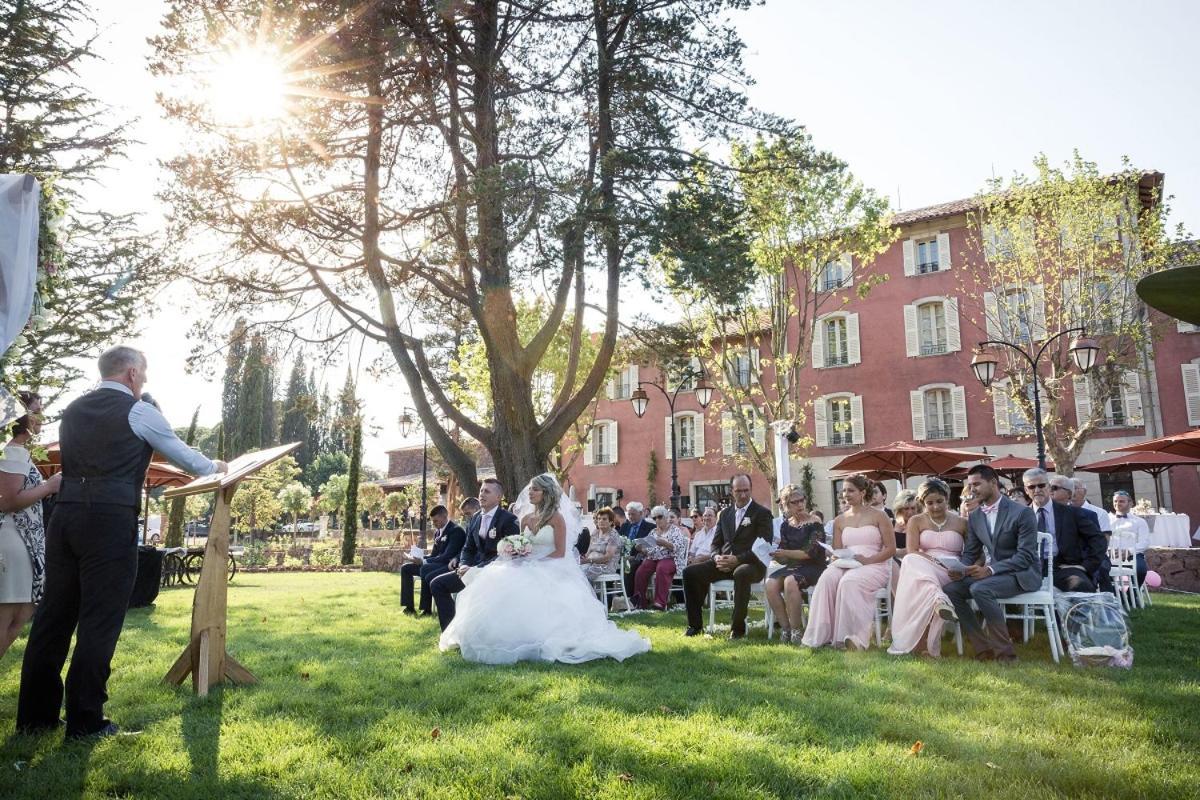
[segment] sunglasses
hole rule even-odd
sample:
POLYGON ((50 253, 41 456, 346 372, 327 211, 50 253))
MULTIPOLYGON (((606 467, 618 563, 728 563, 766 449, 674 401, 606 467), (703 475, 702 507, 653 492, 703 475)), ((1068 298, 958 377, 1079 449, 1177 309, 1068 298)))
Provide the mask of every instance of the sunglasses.
POLYGON ((1071 491, 1067 487, 1063 486, 1053 485, 1050 487, 1051 491, 1071 491))
POLYGON ((1026 484, 1026 490, 1032 489, 1037 489, 1044 488, 1048 485, 1044 483, 1026 484))

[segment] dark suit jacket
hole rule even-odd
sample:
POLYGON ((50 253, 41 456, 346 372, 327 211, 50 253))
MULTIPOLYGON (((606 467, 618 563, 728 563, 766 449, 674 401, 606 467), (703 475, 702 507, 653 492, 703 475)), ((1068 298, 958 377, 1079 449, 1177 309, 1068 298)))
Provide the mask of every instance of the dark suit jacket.
POLYGON ((515 515, 501 508, 497 508, 493 514, 487 531, 480 531, 479 527, 483 516, 482 512, 474 517, 469 526, 460 559, 460 566, 482 567, 494 560, 497 556, 497 546, 499 541, 505 537, 519 533, 518 521, 515 515))
POLYGON ((1051 501, 1054 512, 1055 537, 1058 547, 1058 553, 1054 559, 1055 565, 1071 564, 1082 565, 1086 573, 1090 576, 1098 570, 1107 551, 1107 539, 1100 530, 1094 513, 1084 509, 1051 501))
POLYGON ((452 560, 459 558, 466 539, 466 532, 462 527, 450 520, 446 526, 434 539, 430 554, 425 560, 425 564, 433 564, 445 566, 452 560))
POLYGON ((969 515, 966 542, 961 560, 966 564, 975 564, 980 560, 985 546, 992 557, 990 566, 994 574, 1013 574, 1024 591, 1033 591, 1039 588, 1042 582, 1040 558, 1037 547, 1037 521, 1033 510, 1002 496, 998 509, 994 530, 989 533, 986 516, 980 507, 969 515))
POLYGON ((631 521, 627 521, 622 527, 621 534, 632 540, 640 539, 648 535, 656 526, 645 517, 635 526, 631 521))
POLYGON ((737 556, 739 564, 754 563, 761 563, 751 549, 753 542, 757 537, 771 543, 774 531, 772 514, 769 510, 752 499, 743 517, 742 525, 735 530, 736 508, 732 505, 723 510, 718 517, 717 529, 712 542, 711 552, 715 555, 720 554, 732 554, 737 556))

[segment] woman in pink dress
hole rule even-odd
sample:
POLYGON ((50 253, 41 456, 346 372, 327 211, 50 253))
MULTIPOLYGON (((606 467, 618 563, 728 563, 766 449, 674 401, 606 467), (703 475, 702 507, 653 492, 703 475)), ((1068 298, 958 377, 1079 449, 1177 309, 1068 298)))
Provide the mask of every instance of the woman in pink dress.
POLYGON ((932 477, 919 486, 917 497, 925 511, 908 521, 906 554, 903 559, 893 605, 890 654, 900 655, 923 650, 933 657, 939 657, 944 623, 938 612, 941 607, 952 607, 942 588, 950 579, 947 569, 937 560, 938 556, 959 558, 965 543, 967 520, 949 511, 949 487, 942 481, 932 477))
POLYGON ((849 508, 834 520, 834 550, 846 548, 852 551, 853 557, 832 562, 818 580, 811 599, 809 619, 801 643, 809 648, 830 645, 865 649, 869 646, 874 619, 876 591, 887 586, 891 559, 896 551, 893 524, 883 512, 867 505, 871 483, 864 476, 854 475, 844 479, 842 495, 849 508), (858 567, 839 566, 839 561, 857 561, 858 567))

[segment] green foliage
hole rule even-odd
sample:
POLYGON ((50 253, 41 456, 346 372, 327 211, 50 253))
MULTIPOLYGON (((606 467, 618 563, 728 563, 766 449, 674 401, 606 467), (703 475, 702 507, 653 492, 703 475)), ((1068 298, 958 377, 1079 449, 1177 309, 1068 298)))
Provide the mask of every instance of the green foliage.
POLYGON ((283 414, 280 433, 280 443, 299 441, 303 443, 296 453, 297 461, 302 470, 306 471, 317 455, 318 446, 314 446, 314 438, 311 428, 317 424, 319 413, 319 404, 313 388, 305 372, 303 356, 298 354, 293 365, 282 407, 283 414))
MULTIPOLYGON (((180 497, 172 500, 169 514, 168 527, 164 540, 164 547, 178 547, 183 546, 184 540, 183 529, 187 497, 180 497)), ((196 407, 190 425, 184 438, 185 443, 190 446, 194 445, 197 435, 197 427, 200 408, 196 407)))
POLYGON ((383 507, 385 512, 389 517, 399 519, 407 508, 411 505, 412 500, 407 489, 404 490, 391 492, 387 493, 383 501, 383 507))
MULTIPOLYGON (((980 267, 957 272, 963 293, 984 308, 984 314, 970 319, 981 340, 997 338, 1017 344, 1030 353, 1046 338, 1075 327, 1086 327, 1088 334, 1098 337, 1101 349, 1096 368, 1086 380, 1078 380, 1066 347, 1048 347, 1041 381, 1042 419, 1048 451, 1061 472, 1069 475, 1082 449, 1106 421, 1106 399, 1148 379, 1141 366, 1157 335, 1145 317, 1134 287, 1140 279, 1167 266, 1171 246, 1165 225, 1170 207, 1155 176, 1133 167, 1127 158, 1117 174, 1104 174, 1077 152, 1062 166, 1052 165, 1044 154, 1034 159, 1032 175, 992 180, 978 197, 968 230, 968 251, 959 258, 972 258, 980 267), (1075 419, 1075 391, 1085 392, 1090 399, 1090 412, 1085 419, 1075 419)), ((993 389, 1005 392, 1027 420, 1035 417, 1027 391, 1032 378, 1026 361, 1008 348, 996 348, 1007 383, 993 389)))
POLYGON ((347 475, 349 471, 350 461, 349 455, 344 452, 326 452, 318 455, 305 471, 303 481, 311 489, 320 494, 324 494, 323 486, 334 475, 347 475))
POLYGON ((87 4, 78 0, 0 2, 0 168, 0 173, 26 173, 40 180, 37 293, 26 330, 0 358, 0 380, 11 389, 30 388, 40 393, 50 408, 68 384, 84 376, 95 377, 90 360, 116 339, 125 337, 162 277, 168 250, 137 231, 136 217, 91 209, 82 202, 78 191, 121 156, 128 143, 125 127, 78 82, 96 56, 93 45, 96 28, 87 4))
POLYGON ((340 514, 345 507, 349 478, 348 474, 336 474, 329 477, 326 482, 321 485, 319 491, 319 505, 321 509, 334 514, 340 514))
POLYGON ((656 449, 651 448, 648 459, 647 474, 647 511, 654 506, 658 504, 658 500, 656 484, 659 471, 659 465, 656 449))
MULTIPOLYGON (((240 577, 229 586, 229 636, 234 654, 259 678, 255 687, 220 687, 202 701, 185 689, 154 685, 188 637, 193 590, 163 589, 154 608, 129 610, 108 684, 111 705, 145 732, 122 748, 110 739, 92 747, 63 745, 61 735, 5 736, 0 742, 5 800, 39 800, 117 795, 133 798, 521 798, 620 800, 797 800, 801 798, 974 798, 996 800, 1063 798, 1186 800, 1200 783, 1200 731, 1195 723, 1195 668, 1200 597, 1157 592, 1154 606, 1130 617, 1138 660, 1131 671, 1052 665, 1041 625, 1012 670, 958 658, 948 637, 940 660, 823 650, 810 652, 767 641, 760 627, 734 645, 718 637, 685 638, 683 613, 643 614, 615 620, 652 640, 652 652, 619 663, 608 659, 577 665, 525 662, 513 667, 485 667, 437 650, 436 622, 403 616, 396 601, 397 576, 383 573, 280 573, 240 577), (463 755, 469 751, 489 753, 486 769, 463 755)), ((0 719, 15 719, 25 636, 0 661, 0 719)))
POLYGON ((298 481, 292 481, 281 489, 277 496, 283 510, 291 515, 293 523, 298 521, 300 515, 308 512, 312 505, 312 496, 307 486, 298 481))
POLYGON ((364 482, 359 484, 357 495, 357 507, 360 512, 366 511, 371 519, 376 519, 383 509, 385 494, 382 488, 378 484, 364 482))
POLYGON ((356 539, 358 527, 358 498, 360 479, 362 436, 362 426, 361 419, 356 417, 351 433, 351 450, 349 474, 345 493, 346 501, 343 529, 341 560, 343 564, 353 563, 356 551, 356 539))
POLYGON ((810 461, 805 460, 801 468, 800 487, 804 493, 810 509, 816 509, 815 501, 814 488, 815 473, 810 461))
POLYGON ((289 455, 262 469, 253 478, 241 482, 231 504, 231 513, 236 523, 246 531, 271 530, 277 525, 284 511, 279 495, 282 489, 293 481, 299 473, 299 469, 293 457, 289 455))
POLYGON ((311 546, 309 557, 309 564, 315 566, 338 566, 341 562, 341 544, 337 540, 327 539, 314 541, 311 546))

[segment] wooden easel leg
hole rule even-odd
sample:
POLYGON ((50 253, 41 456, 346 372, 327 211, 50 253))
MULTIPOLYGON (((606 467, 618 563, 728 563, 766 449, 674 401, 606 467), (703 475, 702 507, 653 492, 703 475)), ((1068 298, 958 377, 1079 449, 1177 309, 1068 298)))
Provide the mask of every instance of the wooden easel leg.
POLYGON ((178 685, 182 684, 183 680, 191 673, 193 664, 193 645, 189 642, 163 679, 163 683, 178 685))
POLYGON ((235 659, 227 653, 225 657, 225 663, 224 678, 237 685, 249 685, 257 683, 257 678, 248 670, 235 659))
POLYGON ((207 697, 210 681, 209 667, 210 645, 209 630, 203 630, 200 634, 198 652, 197 668, 193 674, 195 691, 199 697, 207 697))

